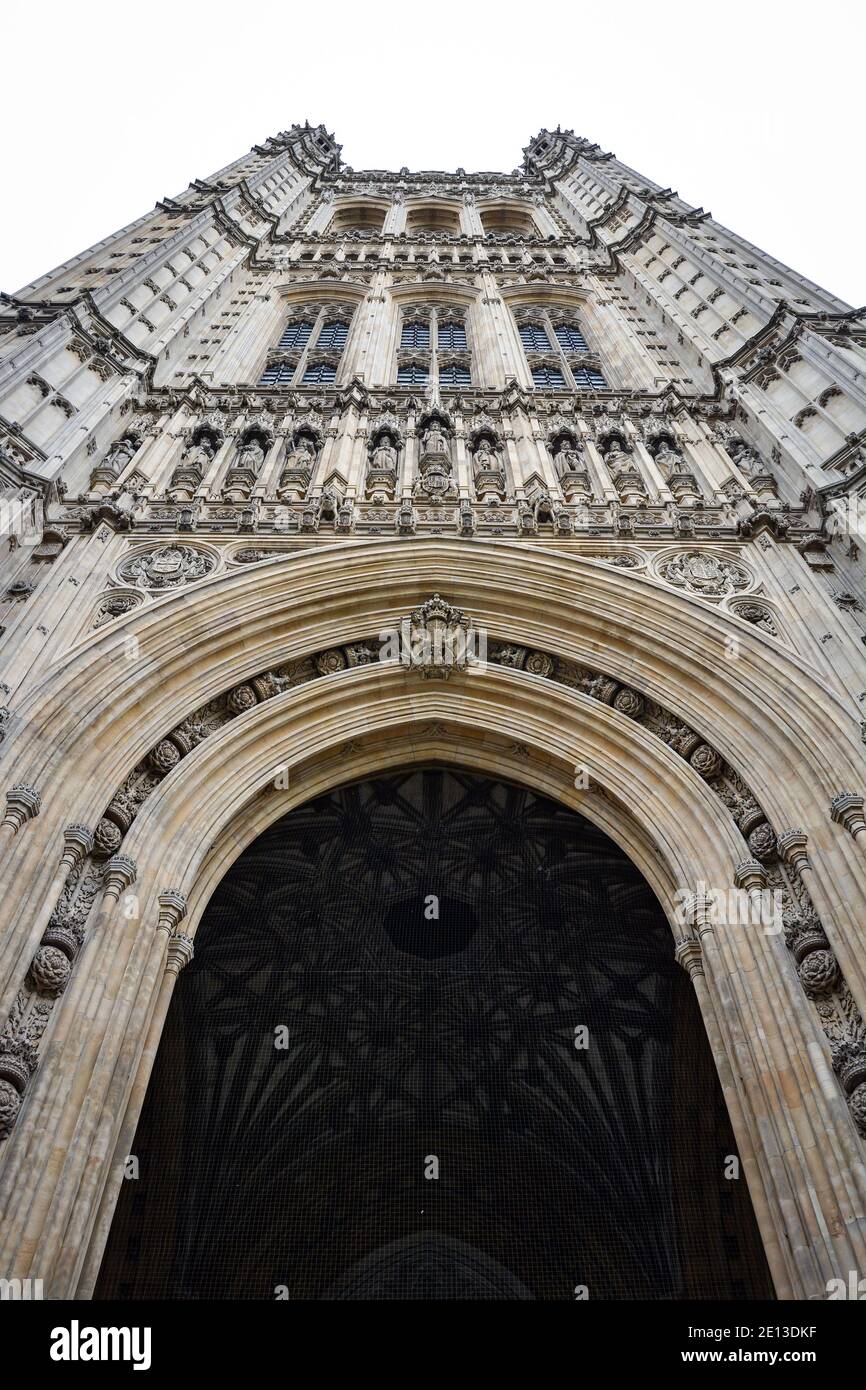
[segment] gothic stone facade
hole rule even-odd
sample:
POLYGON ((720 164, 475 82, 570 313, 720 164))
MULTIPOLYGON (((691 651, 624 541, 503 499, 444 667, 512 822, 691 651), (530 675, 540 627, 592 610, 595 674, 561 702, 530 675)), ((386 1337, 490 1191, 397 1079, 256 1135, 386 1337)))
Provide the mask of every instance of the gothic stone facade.
POLYGON ((349 778, 428 760, 484 770, 535 787, 586 814, 623 846, 657 892, 698 996, 779 1297, 824 1297, 828 1280, 866 1271, 866 953, 865 678, 858 505, 866 490, 866 320, 846 305, 572 131, 540 132, 513 173, 352 171, 325 128, 296 125, 0 303, 0 483, 6 531, 2 543, 3 932, 0 942, 0 1274, 41 1278, 53 1298, 91 1293, 169 1000, 209 895, 243 847, 286 810, 349 778), (439 594, 489 634, 489 669, 441 679, 374 658, 377 637, 439 594), (779 894, 783 931, 744 926, 713 910, 714 893, 779 894), (28 505, 40 524, 15 524, 28 505))

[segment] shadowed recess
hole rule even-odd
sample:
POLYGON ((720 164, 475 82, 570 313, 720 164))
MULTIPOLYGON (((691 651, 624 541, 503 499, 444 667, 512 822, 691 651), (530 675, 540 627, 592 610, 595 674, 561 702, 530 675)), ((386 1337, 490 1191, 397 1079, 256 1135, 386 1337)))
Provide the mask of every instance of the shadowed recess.
POLYGON ((195 959, 178 980, 133 1148, 141 1176, 124 1182, 95 1297, 302 1299, 573 1299, 579 1285, 594 1299, 767 1298, 773 1293, 744 1178, 726 1179, 726 1163, 736 1148, 691 983, 674 961, 671 932, 651 889, 622 850, 582 816, 530 791, 483 776, 432 767, 401 772, 339 788, 289 813, 248 846, 218 886, 198 928, 195 959))

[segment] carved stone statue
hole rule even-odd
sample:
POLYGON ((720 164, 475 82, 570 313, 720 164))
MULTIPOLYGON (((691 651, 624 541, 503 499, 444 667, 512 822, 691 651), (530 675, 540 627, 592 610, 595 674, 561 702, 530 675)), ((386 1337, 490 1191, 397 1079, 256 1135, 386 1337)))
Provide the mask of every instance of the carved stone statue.
POLYGON ((106 465, 112 467, 117 477, 131 460, 138 448, 137 440, 129 436, 125 436, 113 445, 106 460, 106 465))
POLYGON ((742 440, 734 440, 727 445, 727 451, 736 464, 738 468, 749 476, 753 476, 767 472, 765 465, 756 452, 742 440))
POLYGON ((192 445, 183 455, 183 467, 198 469, 202 474, 213 460, 216 450, 211 440, 205 437, 192 445))
POLYGON ((631 468, 631 461, 629 456, 618 439, 613 439, 604 454, 605 462, 614 476, 620 471, 631 468))
POLYGON ((284 469, 311 469, 314 461, 313 451, 309 440, 305 437, 301 437, 286 457, 284 469))
POLYGON ((311 480, 315 459, 314 449, 310 440, 303 435, 287 454, 280 476, 277 495, 281 501, 300 501, 304 499, 311 480))
POLYGON ((396 470, 397 460, 397 452, 385 436, 377 446, 372 456, 371 465, 378 470, 396 470))
POLYGON ((192 499, 202 482, 204 474, 216 455, 216 444, 210 437, 204 436, 186 449, 172 475, 167 494, 172 500, 183 501, 192 499))
POLYGON ((93 491, 106 492, 126 468, 138 449, 139 441, 130 435, 126 435, 113 444, 105 458, 91 473, 90 486, 93 491))
POLYGON ((558 477, 562 478, 571 473, 584 471, 584 465, 581 453, 577 449, 570 447, 565 447, 558 452, 555 459, 555 466, 558 477))
POLYGON ((490 449, 486 441, 481 440, 475 450, 473 457, 474 471, 479 472, 487 470, 499 470, 500 462, 498 458, 490 449))
POLYGON ((670 478, 672 474, 679 471, 683 465, 682 455, 671 447, 664 439, 655 454, 655 461, 662 475, 666 480, 670 478))
POLYGON ((253 438, 239 448, 236 458, 231 466, 233 471, 237 469, 249 470, 257 476, 263 464, 265 456, 263 448, 257 439, 253 438))
POLYGON ((447 441, 438 423, 433 421, 423 436, 423 445, 425 454, 433 454, 438 453, 445 454, 448 450, 447 441))
POLYGON ((240 446, 235 457, 230 464, 222 494, 227 501, 244 501, 248 500, 264 462, 265 452, 257 437, 253 436, 240 446))

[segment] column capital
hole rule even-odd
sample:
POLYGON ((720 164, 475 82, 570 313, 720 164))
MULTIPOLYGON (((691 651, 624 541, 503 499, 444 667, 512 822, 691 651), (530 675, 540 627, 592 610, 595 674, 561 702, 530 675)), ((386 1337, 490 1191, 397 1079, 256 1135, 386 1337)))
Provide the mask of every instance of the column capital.
POLYGON ((811 868, 807 853, 808 836, 802 828, 794 828, 777 835, 778 850, 788 868, 799 875, 804 871, 811 868))
POLYGON ((11 826, 14 834, 28 821, 38 815, 41 809, 41 795, 34 786, 27 784, 14 784, 6 794, 6 809, 2 824, 11 826))
POLYGON ((94 841, 92 832, 86 825, 75 823, 66 827, 64 833, 64 846, 61 858, 61 864, 66 866, 70 870, 75 869, 92 850, 94 841))
POLYGON ((765 866, 755 859, 748 859, 737 864, 734 871, 734 883, 737 888, 750 892, 757 890, 763 890, 767 885, 767 872, 765 866))
POLYGON ((194 945, 192 937, 184 933, 175 932, 170 938, 168 946, 168 956, 166 964, 166 973, 177 976, 194 957, 194 945))
POLYGON ((695 893, 684 901, 682 905, 682 921, 695 929, 699 937, 713 931, 712 913, 714 905, 712 898, 702 893, 695 893))
POLYGON ((171 938, 179 922, 185 917, 187 909, 187 900, 184 895, 173 890, 169 890, 159 895, 159 916, 157 929, 166 931, 171 938))
POLYGON ((106 899, 118 900, 121 893, 134 882, 137 874, 137 866, 134 860, 125 856, 113 856, 105 866, 103 882, 104 895, 106 899))
POLYGON ((704 972, 703 965, 703 954, 700 942, 694 938, 682 938, 677 943, 675 950, 675 958, 677 962, 688 974, 693 981, 699 976, 703 976, 704 972))
POLYGON ((832 821, 841 824, 855 839, 866 830, 866 817, 864 817, 864 797, 848 790, 835 796, 829 806, 832 821))

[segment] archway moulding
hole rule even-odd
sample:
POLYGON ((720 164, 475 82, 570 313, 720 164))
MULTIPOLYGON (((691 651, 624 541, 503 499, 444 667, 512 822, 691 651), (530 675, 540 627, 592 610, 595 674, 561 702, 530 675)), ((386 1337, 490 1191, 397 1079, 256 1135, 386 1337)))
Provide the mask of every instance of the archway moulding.
MULTIPOLYGON (((160 785, 130 832, 127 848, 140 865, 142 921, 154 920, 158 895, 170 887, 185 892, 191 906, 183 929, 192 932, 211 885, 260 827, 327 786, 388 766, 435 759, 500 772, 578 808, 615 836, 634 857, 672 914, 671 890, 705 874, 711 881, 730 882, 741 850, 737 836, 701 779, 668 749, 611 709, 594 709, 589 701, 569 702, 569 691, 547 691, 543 683, 505 669, 455 679, 445 687, 419 682, 410 687, 399 669, 368 668, 286 692, 238 719, 223 734, 202 744, 160 785), (603 794, 585 802, 568 781, 568 770, 579 750, 597 770, 603 794), (275 759, 290 767, 290 790, 272 803, 259 795, 274 773, 275 759)), ((809 1220, 805 1195, 795 1171, 804 1161, 824 1164, 808 1139, 813 1126, 839 1129, 845 1122, 823 1093, 820 1076, 804 1059, 821 1051, 820 1035, 796 996, 797 984, 775 938, 749 939, 742 933, 724 931, 701 938, 708 979, 698 981, 699 996, 743 1157, 756 1188, 753 1194, 769 1256, 781 1293, 816 1275, 791 1269, 781 1253, 790 1237, 779 1227, 779 1203, 793 1199, 798 1222, 809 1220), (793 1029, 800 1034, 785 1064, 800 1095, 790 1115, 755 1097, 767 1089, 778 1103, 780 1050, 771 1033, 793 1029), (782 1156, 782 1173, 769 1193, 752 1159, 767 1140, 760 1125, 770 1126, 772 1148, 782 1156), (769 982, 766 998, 749 983, 755 970, 769 982)), ((849 1215, 833 1202, 837 1218, 846 1229, 858 1199, 852 1189, 849 1215)), ((825 1251, 817 1268, 839 1258, 825 1251)))
MULTIPOLYGON (((491 666, 486 672, 433 683, 377 663, 297 686, 249 710, 189 753, 149 796, 124 842, 124 853, 137 861, 140 916, 108 978, 92 983, 113 1001, 92 1038, 99 1066, 81 1073, 79 1038, 58 1009, 66 1044, 53 1046, 49 1062, 36 1073, 20 1127, 8 1147, 0 1187, 29 1175, 39 1207, 41 1127, 26 1120, 52 1106, 67 1113, 68 1148, 58 1143, 55 1193, 46 1206, 51 1216, 33 1257, 56 1271, 55 1289, 74 1290, 109 1175, 87 1155, 113 1152, 133 1086, 157 986, 154 928, 166 892, 185 892, 198 912, 205 892, 196 886, 208 853, 272 778, 280 761, 303 772, 311 795, 329 768, 336 781, 380 766, 390 758, 404 763, 431 756, 449 740, 430 725, 458 732, 453 760, 535 781, 543 791, 559 780, 558 798, 581 809, 580 796, 568 786, 568 772, 581 757, 596 771, 604 812, 588 801, 584 810, 620 834, 671 913, 671 890, 694 887, 696 877, 728 885, 744 850, 735 826, 703 779, 668 747, 620 712, 526 672, 491 666), (64 1087, 76 1077, 88 1088, 85 1105, 66 1099, 64 1087), (346 749, 375 735, 383 742, 373 758, 346 749), (636 835, 615 807, 626 803, 643 832, 636 835)), ((830 1071, 825 1043, 780 938, 734 929, 709 930, 698 921, 704 973, 696 969, 695 984, 753 1191, 758 1218, 779 1291, 814 1292, 847 1261, 860 1258, 863 1166, 844 1100, 830 1071), (814 1192, 826 1192, 826 1238, 812 1236, 814 1192)), ((32 1247, 25 1226, 9 1233, 10 1268, 32 1247)))
POLYGON ((432 590, 442 591, 492 635, 550 651, 597 668, 657 699, 709 737, 734 766, 748 766, 756 792, 772 799, 785 791, 790 774, 804 768, 812 802, 817 784, 834 792, 863 776, 864 760, 857 722, 837 695, 807 670, 803 661, 731 614, 648 576, 569 554, 567 558, 540 547, 504 542, 475 546, 433 539, 423 542, 351 542, 296 553, 264 565, 209 576, 132 612, 76 642, 34 690, 25 690, 6 744, 7 766, 15 766, 15 778, 39 781, 40 764, 86 740, 100 743, 95 764, 114 751, 112 733, 122 731, 122 745, 146 747, 187 710, 276 661, 374 634, 393 625, 432 590), (117 656, 127 638, 137 640, 141 657, 117 656), (725 660, 725 639, 737 638, 739 659, 725 660), (830 774, 820 741, 834 747, 834 771, 830 774))
POLYGON ((857 845, 828 817, 829 800, 845 786, 859 787, 863 758, 848 711, 795 657, 719 608, 632 571, 507 542, 481 548, 434 539, 419 546, 402 542, 352 543, 287 557, 286 561, 206 577, 82 639, 22 702, 5 748, 15 780, 38 786, 44 807, 37 826, 16 847, 15 866, 20 881, 30 881, 35 902, 53 872, 50 856, 62 828, 70 819, 94 825, 123 775, 192 710, 277 662, 291 660, 392 627, 437 586, 456 600, 494 637, 551 651, 599 670, 661 703, 706 738, 736 770, 742 770, 777 831, 803 826, 819 856, 812 864, 828 905, 845 973, 862 1009, 866 987, 852 944, 858 942, 864 899, 857 845), (740 658, 724 661, 725 640, 735 634, 740 658), (848 874, 853 884, 842 902, 835 886, 848 874))

